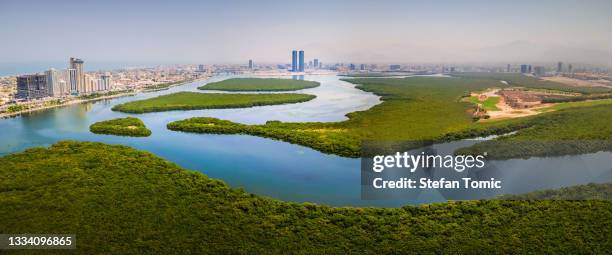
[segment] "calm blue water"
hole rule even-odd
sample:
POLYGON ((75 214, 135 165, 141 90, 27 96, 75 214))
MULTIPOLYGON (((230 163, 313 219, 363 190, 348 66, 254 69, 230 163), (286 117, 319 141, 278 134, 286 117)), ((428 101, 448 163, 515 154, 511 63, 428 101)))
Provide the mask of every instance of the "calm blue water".
MULTIPOLYGON (((278 120, 291 122, 318 121, 328 122, 346 120, 345 113, 367 109, 380 102, 377 96, 355 89, 353 85, 339 80, 337 76, 324 76, 306 76, 302 78, 322 82, 320 87, 304 90, 300 92, 318 95, 316 99, 305 103, 237 109, 178 111, 132 115, 141 118, 153 132, 152 136, 145 138, 134 138, 91 134, 88 129, 89 125, 98 121, 131 115, 110 110, 115 104, 181 91, 197 91, 197 87, 207 82, 221 80, 229 77, 217 77, 209 80, 190 83, 164 91, 140 94, 135 96, 68 106, 29 114, 13 118, 0 120, 0 155, 17 152, 33 146, 48 146, 60 140, 97 141, 112 144, 122 144, 146 150, 189 169, 199 171, 213 178, 221 179, 233 187, 241 187, 250 192, 284 200, 301 202, 305 201, 338 206, 380 206, 391 207, 403 205, 409 201, 385 200, 360 200, 360 160, 324 154, 305 147, 264 138, 242 135, 221 135, 191 134, 166 130, 166 123, 196 116, 210 116, 248 124, 263 123, 268 120, 278 120)), ((592 179, 575 179, 567 178, 560 181, 510 191, 519 193, 535 189, 585 183, 592 179)), ((410 203, 445 201, 441 195, 433 193, 424 195, 410 203)), ((511 161, 512 166, 521 169, 522 161, 511 161)), ((576 161, 569 158, 570 163, 576 161)))

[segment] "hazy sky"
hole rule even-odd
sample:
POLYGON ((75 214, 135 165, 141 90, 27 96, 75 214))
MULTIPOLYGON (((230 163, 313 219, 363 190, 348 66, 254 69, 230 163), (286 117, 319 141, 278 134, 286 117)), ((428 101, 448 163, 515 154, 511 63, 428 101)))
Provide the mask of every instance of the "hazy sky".
POLYGON ((482 61, 491 62, 554 61, 559 60, 612 65, 612 1, 413 1, 318 1, 312 0, 290 1, 151 1, 56 1, 0 0, 0 62, 65 61, 70 56, 77 56, 89 61, 183 63, 245 63, 250 57, 257 62, 289 62, 290 49, 305 49, 307 59, 318 57, 324 62, 465 62, 482 61))

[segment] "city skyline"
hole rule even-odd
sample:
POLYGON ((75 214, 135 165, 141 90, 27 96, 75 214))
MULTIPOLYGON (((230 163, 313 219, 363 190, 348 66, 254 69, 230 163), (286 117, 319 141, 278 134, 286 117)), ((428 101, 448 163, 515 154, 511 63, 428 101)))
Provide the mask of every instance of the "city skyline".
POLYGON ((5 37, 14 39, 0 42, 1 62, 41 62, 61 61, 65 55, 85 56, 90 62, 127 62, 168 64, 185 63, 244 63, 245 56, 257 59, 259 63, 287 63, 286 52, 294 48, 309 50, 309 56, 317 56, 330 62, 362 62, 373 63, 396 62, 548 62, 563 59, 568 62, 607 65, 612 65, 612 39, 606 29, 612 25, 612 17, 607 14, 612 5, 609 1, 592 1, 587 4, 574 1, 555 1, 496 3, 473 1, 457 3, 450 1, 435 1, 431 3, 386 1, 373 5, 366 1, 292 3, 288 5, 280 1, 249 2, 241 1, 231 3, 183 1, 171 4, 157 1, 125 3, 121 2, 25 1, 1 1, 0 6, 0 31, 5 37), (74 27, 77 35, 68 37, 56 28, 74 27), (20 18, 20 10, 25 10, 38 18, 25 20, 20 18), (302 13, 310 14, 308 19, 294 19, 302 13))

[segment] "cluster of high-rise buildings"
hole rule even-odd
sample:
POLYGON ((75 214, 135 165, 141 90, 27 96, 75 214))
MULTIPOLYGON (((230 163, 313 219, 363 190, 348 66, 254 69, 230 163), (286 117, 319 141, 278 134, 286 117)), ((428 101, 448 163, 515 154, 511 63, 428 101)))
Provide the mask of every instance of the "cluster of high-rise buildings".
POLYGON ((44 98, 45 97, 60 97, 70 95, 75 95, 90 94, 94 92, 110 91, 113 87, 111 77, 108 73, 96 76, 85 73, 83 67, 84 61, 80 59, 70 57, 68 69, 62 70, 51 69, 42 73, 23 75, 17 77, 17 91, 16 98, 28 100, 44 98))
MULTIPOLYGON (((305 57, 303 49, 298 52, 298 51, 293 49, 292 53, 291 70, 293 72, 304 72, 305 68, 305 57)), ((314 61, 309 61, 309 66, 316 69, 320 68, 323 64, 317 59, 312 60, 314 61)))
MULTIPOLYGON (((519 72, 523 74, 532 74, 536 76, 543 76, 547 75, 546 68, 543 66, 536 66, 532 67, 532 65, 528 64, 522 64, 521 63, 519 72)), ((572 64, 568 64, 567 68, 564 68, 564 63, 560 61, 556 64, 556 68, 554 72, 552 72, 553 74, 560 75, 567 75, 572 76, 574 71, 573 68, 572 64)), ((507 64, 506 71, 507 72, 513 72, 513 69, 512 69, 510 64, 507 64)))

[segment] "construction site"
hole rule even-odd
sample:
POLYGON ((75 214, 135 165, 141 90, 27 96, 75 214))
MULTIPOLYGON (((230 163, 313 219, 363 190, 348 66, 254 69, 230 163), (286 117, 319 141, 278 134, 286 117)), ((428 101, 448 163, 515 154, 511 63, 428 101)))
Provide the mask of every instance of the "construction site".
POLYGON ((511 87, 513 88, 496 89, 492 89, 482 92, 471 92, 468 102, 469 101, 477 105, 472 117, 479 119, 494 119, 522 117, 542 113, 538 110, 552 105, 549 103, 543 103, 543 100, 554 98, 563 98, 576 96, 577 94, 573 93, 545 90, 536 90, 519 87, 511 87), (490 104, 494 101, 494 105, 490 104))

